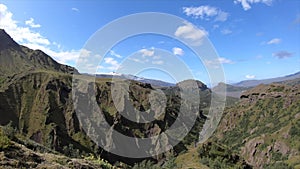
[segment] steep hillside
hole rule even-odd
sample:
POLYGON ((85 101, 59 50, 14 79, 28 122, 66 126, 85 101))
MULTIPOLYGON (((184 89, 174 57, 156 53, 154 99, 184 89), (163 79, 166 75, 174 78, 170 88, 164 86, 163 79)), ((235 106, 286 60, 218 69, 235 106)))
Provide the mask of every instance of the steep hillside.
MULTIPOLYGON (((79 159, 77 158, 71 158, 50 149, 42 145, 23 137, 20 133, 18 133, 10 124, 6 126, 0 126, 0 168, 10 169, 17 168, 59 168, 63 169, 72 168, 106 169, 117 169, 120 167, 114 167, 106 161, 98 157, 96 157, 90 154, 89 155, 85 155, 79 159)), ((68 150, 72 155, 76 154, 76 151, 69 149, 68 150)))
MULTIPOLYGON (((104 151, 99 147, 89 138, 79 122, 75 112, 72 97, 72 74, 78 72, 74 68, 57 63, 50 57, 41 51, 29 49, 16 43, 2 29, 0 39, 1 43, 0 58, 1 59, 0 76, 0 124, 5 125, 11 122, 25 138, 28 138, 51 149, 68 155, 69 149, 76 152, 78 156, 88 153, 99 155, 113 163, 119 161, 123 161, 129 164, 133 164, 144 159, 132 159, 120 157, 111 153, 104 151)), ((144 138, 156 135, 166 130, 173 124, 177 117, 182 104, 187 105, 191 103, 182 103, 179 86, 189 88, 190 81, 185 81, 175 86, 160 88, 166 97, 166 113, 161 116, 157 119, 148 123, 135 123, 121 116, 121 113, 135 113, 135 111, 130 111, 125 109, 120 112, 115 108, 115 104, 112 95, 111 86, 114 85, 111 79, 96 78, 96 82, 88 82, 95 85, 96 97, 97 104, 105 115, 105 120, 116 130, 125 135, 132 137, 144 138)), ((120 105, 127 105, 124 103, 131 103, 137 110, 144 111, 151 115, 154 111, 149 111, 151 106, 149 101, 151 92, 155 89, 149 84, 144 83, 131 80, 127 80, 129 87, 129 97, 120 101, 120 105)), ((204 115, 195 111, 201 115, 196 121, 196 124, 188 136, 179 144, 174 148, 173 153, 176 154, 186 150, 186 146, 194 142, 198 137, 198 132, 201 128, 204 121, 200 118, 204 115)), ((200 92, 201 100, 199 107, 204 110, 209 106, 211 92, 202 82, 195 82, 199 86, 196 90, 200 92)), ((151 159, 155 161, 163 161, 166 155, 162 154, 151 159)), ((118 145, 116 140, 110 140, 111 144, 118 145)), ((155 147, 157 143, 153 141, 152 146, 155 147)), ((135 147, 138 149, 139 145, 136 143, 135 147)))
POLYGON ((291 167, 296 168, 300 168, 300 122, 300 85, 296 83, 295 85, 278 84, 260 85, 250 90, 243 93, 240 101, 237 105, 227 108, 224 113, 224 116, 219 126, 214 138, 211 139, 211 142, 224 145, 234 152, 238 154, 245 159, 247 163, 255 168, 276 168, 274 167, 285 168, 291 167))
MULTIPOLYGON (((37 71, 53 71, 63 73, 70 73, 68 74, 78 73, 77 70, 70 66, 64 65, 58 63, 49 56, 43 52, 39 50, 32 50, 24 46, 19 45, 2 29, 0 29, 0 67, 0 82, 4 82, 8 83, 14 79, 14 78, 22 76, 27 73, 37 71)), ((1 85, 0 88, 1 90, 1 85)))

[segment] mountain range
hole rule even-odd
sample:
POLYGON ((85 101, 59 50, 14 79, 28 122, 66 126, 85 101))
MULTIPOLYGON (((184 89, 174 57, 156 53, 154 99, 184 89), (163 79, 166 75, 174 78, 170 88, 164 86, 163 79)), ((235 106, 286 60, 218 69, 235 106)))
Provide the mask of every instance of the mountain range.
POLYGON ((300 71, 298 72, 297 72, 293 74, 280 77, 267 79, 257 80, 250 80, 242 81, 231 85, 234 85, 232 86, 245 87, 252 87, 262 84, 270 84, 275 82, 279 82, 291 80, 298 78, 300 78, 300 71))
POLYGON ((226 96, 234 97, 235 98, 239 98, 242 94, 245 91, 255 87, 261 84, 281 83, 285 83, 287 82, 291 83, 291 81, 297 82, 298 80, 295 81, 295 79, 300 79, 300 70, 299 72, 281 77, 267 79, 257 80, 250 80, 242 81, 237 83, 231 84, 220 83, 216 86, 212 88, 213 91, 217 93, 221 94, 222 88, 226 88, 226 96))

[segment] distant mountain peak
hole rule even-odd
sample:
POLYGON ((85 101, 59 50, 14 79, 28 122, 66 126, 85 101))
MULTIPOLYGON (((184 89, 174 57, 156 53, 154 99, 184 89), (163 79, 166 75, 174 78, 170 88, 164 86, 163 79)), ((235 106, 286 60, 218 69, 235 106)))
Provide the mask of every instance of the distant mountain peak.
POLYGON ((11 37, 9 34, 8 35, 4 29, 0 29, 0 42, 1 40, 0 46, 0 50, 2 50, 10 48, 18 48, 19 46, 11 37))
POLYGON ((204 83, 198 80, 190 79, 186 80, 180 82, 175 85, 180 86, 185 86, 190 88, 194 87, 195 82, 197 86, 200 90, 207 90, 208 88, 204 83))

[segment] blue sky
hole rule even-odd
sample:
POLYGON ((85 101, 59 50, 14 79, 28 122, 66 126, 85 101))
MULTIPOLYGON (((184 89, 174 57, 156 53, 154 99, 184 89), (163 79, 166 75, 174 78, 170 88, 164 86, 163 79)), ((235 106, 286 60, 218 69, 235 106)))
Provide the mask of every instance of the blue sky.
MULTIPOLYGON (((34 1, 10 1, 0 0, 0 28, 4 29, 19 43, 34 49, 41 49, 59 62, 75 66, 78 58, 84 46, 96 31, 114 20, 127 15, 143 12, 160 12, 175 15, 188 21, 204 32, 206 36, 210 41, 218 54, 219 59, 196 61, 197 56, 191 51, 189 47, 174 39, 159 35, 147 34, 131 37, 115 45, 108 54, 104 56, 97 72, 106 73, 114 72, 126 60, 135 59, 129 57, 140 53, 140 55, 158 57, 151 62, 161 66, 169 61, 165 58, 172 58, 168 56, 160 60, 164 52, 159 56, 152 53, 157 49, 162 49, 171 54, 177 59, 185 63, 196 79, 209 83, 209 76, 203 63, 214 68, 217 62, 223 65, 226 81, 230 83, 248 79, 259 79, 282 76, 300 71, 300 1, 296 0, 190 0, 174 0, 170 1, 164 0, 157 1, 149 0, 142 0, 116 1, 112 0, 102 1, 44 1, 40 2, 34 1)), ((174 82, 174 78, 166 72, 152 71, 144 71, 137 75, 174 82)))

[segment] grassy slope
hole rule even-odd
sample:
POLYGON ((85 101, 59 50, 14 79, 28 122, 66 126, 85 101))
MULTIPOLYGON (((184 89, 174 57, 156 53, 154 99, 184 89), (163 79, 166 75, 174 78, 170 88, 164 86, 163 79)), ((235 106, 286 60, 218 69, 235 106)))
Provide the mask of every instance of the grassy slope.
POLYGON ((199 157, 198 148, 191 145, 190 147, 189 145, 187 152, 183 153, 178 155, 175 162, 176 162, 177 166, 180 166, 180 168, 185 169, 206 169, 210 168, 206 166, 201 164, 200 161, 199 157))
POLYGON ((293 86, 274 84, 270 85, 262 85, 245 93, 240 103, 227 109, 223 119, 219 127, 214 140, 222 144, 225 144, 235 150, 240 152, 247 162, 255 167, 259 167, 267 165, 272 165, 281 161, 293 167, 298 166, 300 161, 299 157, 300 145, 299 141, 300 137, 300 105, 300 85, 293 86))

